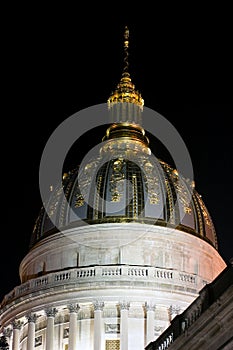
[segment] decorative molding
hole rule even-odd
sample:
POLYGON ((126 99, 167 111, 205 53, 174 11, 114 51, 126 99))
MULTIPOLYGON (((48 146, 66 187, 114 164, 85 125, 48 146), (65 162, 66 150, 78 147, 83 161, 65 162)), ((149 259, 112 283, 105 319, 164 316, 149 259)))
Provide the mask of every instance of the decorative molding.
POLYGON ((93 302, 94 310, 95 311, 99 310, 102 311, 103 311, 104 306, 104 302, 102 302, 98 300, 97 300, 93 302))
POLYGON ((142 165, 146 175, 146 184, 149 201, 151 205, 156 205, 160 203, 161 199, 161 195, 160 184, 159 180, 158 171, 156 171, 155 167, 147 158, 142 165))
POLYGON ((176 305, 170 305, 169 309, 170 315, 178 315, 179 314, 181 310, 180 306, 176 305))
POLYGON ((17 329, 20 330, 23 325, 23 322, 19 321, 21 320, 16 320, 16 318, 12 323, 13 329, 17 329))
POLYGON ((120 307, 120 310, 129 310, 130 304, 130 303, 126 301, 123 301, 119 303, 120 307))
POLYGON ((204 282, 200 276, 191 273, 185 274, 178 269, 163 269, 151 266, 142 268, 143 267, 137 265, 126 267, 120 264, 114 267, 110 265, 76 268, 64 271, 60 273, 49 273, 47 276, 39 277, 30 280, 17 287, 5 296, 1 305, 3 311, 12 301, 12 306, 15 299, 22 298, 30 294, 32 296, 40 294, 46 286, 47 291, 50 287, 52 292, 56 286, 56 290, 64 290, 64 285, 74 284, 74 288, 79 289, 80 287, 80 282, 86 283, 90 286, 103 281, 107 284, 111 284, 112 281, 117 282, 122 280, 129 281, 130 285, 137 285, 137 283, 145 282, 149 288, 149 283, 153 287, 155 282, 160 283, 160 282, 179 286, 185 290, 188 284, 192 288, 194 293, 198 293, 204 284, 211 282, 207 278, 204 282))
POLYGON ((120 333, 120 324, 118 323, 105 323, 105 333, 110 334, 120 333))
POLYGON ((80 308, 78 304, 69 304, 67 307, 70 313, 79 313, 77 312, 81 309, 80 308))
POLYGON ((121 199, 123 195, 124 182, 125 178, 124 171, 125 161, 121 159, 114 159, 116 160, 112 160, 111 163, 112 173, 110 179, 110 185, 111 201, 114 202, 119 202, 121 199))
POLYGON ((161 334, 164 329, 164 327, 162 326, 157 325, 155 326, 154 327, 155 336, 159 334, 161 334))
POLYGON ((55 317, 56 313, 57 315, 58 310, 55 308, 49 308, 45 310, 46 316, 49 317, 55 317))
POLYGON ((84 205, 85 203, 85 201, 83 195, 80 193, 76 193, 75 196, 76 197, 75 204, 75 208, 78 208, 84 205))
POLYGON ((145 308, 147 312, 150 311, 155 311, 156 307, 156 305, 151 303, 145 302, 145 308))
POLYGON ((68 338, 69 336, 69 328, 64 328, 63 331, 63 338, 68 338))
POLYGON ((193 274, 183 273, 179 273, 180 279, 182 281, 191 283, 195 283, 196 281, 196 276, 192 275, 193 274))
POLYGON ((36 321, 36 320, 38 317, 36 314, 30 313, 25 316, 30 324, 30 322, 35 323, 36 321))
POLYGON ((35 337, 35 347, 42 345, 42 341, 43 343, 42 338, 43 340, 42 336, 43 335, 38 335, 40 336, 35 337))
POLYGON ((12 331, 14 331, 10 328, 3 328, 3 335, 8 338, 10 338, 12 334, 12 331))

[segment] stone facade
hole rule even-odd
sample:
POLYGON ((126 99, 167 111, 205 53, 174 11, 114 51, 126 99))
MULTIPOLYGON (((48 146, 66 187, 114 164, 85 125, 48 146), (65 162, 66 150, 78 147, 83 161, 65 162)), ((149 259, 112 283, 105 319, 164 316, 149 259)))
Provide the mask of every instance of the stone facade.
MULTIPOLYGON (((128 70, 128 29, 126 28, 124 38, 125 68, 117 88, 108 100, 109 112, 114 122, 106 131, 102 144, 98 145, 98 152, 83 165, 63 175, 62 183, 52 186, 47 203, 43 199, 44 205, 35 224, 31 239, 30 250, 21 263, 20 268, 21 284, 4 297, 1 306, 1 326, 0 333, 6 336, 12 350, 141 350, 167 329, 171 321, 192 303, 204 285, 212 281, 226 266, 217 249, 217 236, 209 214, 200 196, 196 191, 194 181, 183 177, 178 171, 162 161, 156 159, 149 148, 149 141, 141 125, 141 115, 144 101, 132 82, 128 70)), ((47 166, 44 175, 49 173, 47 166)))
POLYGON ((150 342, 158 337, 169 325, 171 320, 178 314, 182 313, 197 296, 199 291, 207 282, 211 282, 224 268, 225 264, 214 247, 200 238, 175 229, 129 223, 131 224, 110 224, 90 225, 65 231, 46 238, 38 243, 23 260, 20 267, 20 275, 23 283, 5 296, 1 306, 1 322, 4 326, 3 330, 7 331, 10 349, 17 350, 61 350, 68 349, 99 350, 120 348, 122 350, 142 350, 150 342))

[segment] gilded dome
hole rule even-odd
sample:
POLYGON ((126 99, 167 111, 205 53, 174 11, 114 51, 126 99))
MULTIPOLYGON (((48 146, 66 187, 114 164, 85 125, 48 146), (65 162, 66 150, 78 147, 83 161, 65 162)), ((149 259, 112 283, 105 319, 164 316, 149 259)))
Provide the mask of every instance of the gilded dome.
POLYGON ((169 165, 151 155, 148 146, 143 140, 143 135, 137 139, 134 135, 131 139, 123 133, 126 128, 129 134, 130 126, 123 125, 122 136, 116 137, 110 133, 109 139, 101 144, 98 157, 91 159, 81 166, 64 175, 62 187, 55 187, 52 191, 45 207, 41 211, 35 225, 31 241, 31 247, 45 237, 59 230, 63 231, 71 227, 87 224, 91 224, 135 222, 174 228, 197 236, 207 241, 217 248, 217 240, 215 230, 209 213, 201 197, 194 188, 194 182, 185 178, 169 165))
POLYGON ((109 114, 113 123, 107 130, 96 156, 70 172, 63 177, 63 183, 52 189, 48 200, 41 212, 36 222, 31 241, 31 247, 45 237, 59 230, 63 231, 71 227, 87 224, 93 224, 134 222, 169 227, 195 235, 207 241, 217 249, 217 240, 215 230, 210 216, 200 196, 194 188, 194 182, 185 178, 174 169, 164 162, 159 160, 152 156, 149 147, 149 141, 142 126, 142 114, 144 101, 132 82, 128 70, 128 60, 129 32, 127 27, 124 36, 124 49, 125 55, 124 68, 120 82, 115 90, 108 99, 109 114))

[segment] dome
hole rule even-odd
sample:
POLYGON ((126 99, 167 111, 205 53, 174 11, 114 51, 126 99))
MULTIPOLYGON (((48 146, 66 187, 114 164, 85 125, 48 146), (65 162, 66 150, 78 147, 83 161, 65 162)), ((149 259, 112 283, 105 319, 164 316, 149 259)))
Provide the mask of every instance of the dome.
POLYGON ((111 93, 107 103, 112 124, 107 130, 98 151, 95 156, 63 176, 63 183, 52 189, 48 200, 41 212, 36 222, 31 240, 30 246, 32 247, 40 240, 59 231, 63 231, 70 228, 87 224, 124 223, 133 222, 174 228, 201 238, 217 248, 217 240, 215 230, 210 216, 200 196, 195 190, 193 181, 185 178, 170 166, 152 155, 149 146, 149 141, 142 126, 142 115, 144 101, 132 82, 128 69, 128 41, 129 33, 126 27, 124 46, 125 57, 123 73, 115 91, 111 93))
MULTIPOLYGON (((40 176, 40 182, 43 206, 36 222, 31 240, 31 249, 20 263, 19 272, 21 284, 5 296, 1 304, 0 321, 0 333, 9 338, 10 347, 14 349, 81 349, 86 350, 115 349, 142 350, 166 330, 173 318, 184 311, 194 300, 204 285, 211 282, 226 266, 218 251, 215 231, 209 214, 200 196, 196 191, 193 181, 184 177, 178 170, 155 157, 149 147, 149 140, 142 126, 147 116, 143 113, 143 99, 131 81, 128 71, 128 28, 124 34, 125 67, 119 84, 108 100, 110 125, 100 143, 89 151, 79 166, 63 175, 48 155, 47 146, 42 156, 41 171, 45 152, 46 164, 44 173, 46 180, 40 176), (44 192, 48 186, 47 200, 44 192), (53 171, 61 177, 52 176, 53 171)), ((67 147, 57 138, 60 147, 52 147, 52 160, 58 155, 61 165, 67 147)), ((94 114, 95 119, 103 116, 99 109, 94 114)), ((155 126, 157 137, 161 136, 162 130, 155 126)), ((200 303, 195 317, 199 315, 200 303)), ((77 128, 71 128, 75 135, 77 128)), ((82 131, 82 122, 78 120, 82 131)))
POLYGON ((45 207, 41 211, 35 225, 31 241, 31 247, 44 238, 60 230, 62 231, 72 227, 88 224, 119 223, 137 222, 146 224, 171 227, 197 236, 207 241, 217 249, 217 240, 215 230, 209 213, 201 197, 194 188, 194 182, 185 178, 169 165, 151 155, 143 130, 138 126, 126 124, 112 125, 107 131, 104 141, 99 148, 98 155, 87 161, 81 166, 64 175, 62 187, 57 186, 52 191, 45 207))

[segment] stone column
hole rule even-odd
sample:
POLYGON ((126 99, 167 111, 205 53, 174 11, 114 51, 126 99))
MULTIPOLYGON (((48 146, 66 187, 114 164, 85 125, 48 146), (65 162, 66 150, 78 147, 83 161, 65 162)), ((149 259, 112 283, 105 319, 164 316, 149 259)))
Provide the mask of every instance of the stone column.
POLYGON ((63 350, 63 343, 64 329, 63 325, 64 321, 64 319, 63 315, 59 315, 59 323, 58 338, 58 350, 63 350))
POLYGON ((54 319, 57 312, 57 309, 53 308, 50 308, 46 310, 45 311, 47 318, 46 336, 46 350, 54 350, 54 319))
POLYGON ((128 312, 130 305, 130 303, 128 302, 122 302, 120 303, 120 307, 121 313, 120 311, 121 316, 120 321, 120 349, 123 350, 128 350, 128 312))
POLYGON ((145 304, 145 305, 147 313, 146 326, 146 345, 150 343, 150 342, 154 340, 154 331, 155 321, 154 323, 155 315, 155 305, 148 303, 145 304))
POLYGON ((94 307, 94 350, 101 350, 102 346, 102 331, 103 333, 102 324, 102 315, 104 304, 105 303, 98 301, 96 301, 93 303, 94 307))
POLYGON ((70 310, 69 327, 69 345, 68 350, 76 350, 77 348, 77 314, 79 310, 79 306, 77 305, 71 304, 68 306, 69 312, 70 310))
POLYGON ((13 323, 13 350, 20 350, 20 331, 23 323, 22 322, 18 320, 14 320, 13 323))
POLYGON ((23 341, 21 350, 22 349, 23 350, 27 350, 27 344, 26 339, 25 341, 23 341))
POLYGON ((37 318, 36 314, 30 314, 25 317, 28 319, 28 326, 27 343, 27 350, 34 350, 35 346, 35 323, 37 318))

